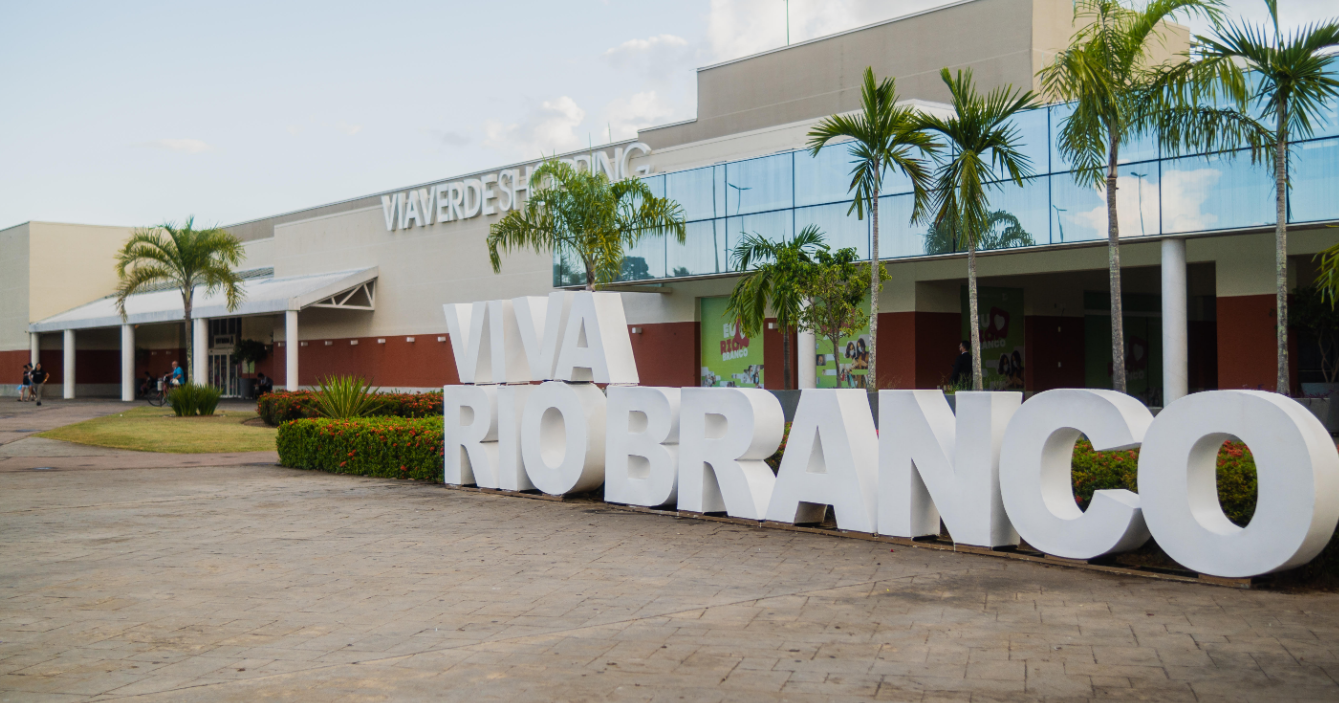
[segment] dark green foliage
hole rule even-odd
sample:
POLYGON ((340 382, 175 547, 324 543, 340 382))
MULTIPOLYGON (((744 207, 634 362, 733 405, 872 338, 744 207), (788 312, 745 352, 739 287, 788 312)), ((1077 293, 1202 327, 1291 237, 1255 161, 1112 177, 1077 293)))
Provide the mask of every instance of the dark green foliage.
MULTIPOLYGON (((1080 439, 1075 448, 1072 463, 1072 472, 1075 497, 1080 506, 1086 510, 1095 490, 1125 489, 1137 492, 1137 476, 1138 450, 1107 452, 1095 452, 1087 439, 1080 439)), ((1219 500, 1227 517, 1237 525, 1246 526, 1254 512, 1257 496, 1257 484, 1255 464, 1248 448, 1240 442, 1226 442, 1219 451, 1217 468, 1219 500)))
POLYGON ((441 482, 443 478, 443 429, 441 420, 433 418, 415 419, 380 417, 352 419, 308 419, 286 422, 279 427, 277 445, 281 466, 387 478, 405 478, 441 482))
MULTIPOLYGON (((277 392, 264 395, 257 401, 257 412, 268 425, 275 426, 293 420, 319 417, 317 406, 318 393, 310 391, 277 392)), ((381 410, 381 415, 404 418, 440 417, 442 413, 442 391, 418 394, 398 393, 378 394, 384 404, 381 410)))
POLYGON ((171 391, 168 396, 168 400, 175 414, 180 417, 205 416, 212 416, 215 412, 221 396, 221 389, 208 385, 199 385, 192 383, 186 383, 171 391))
POLYGON ((323 417, 346 419, 379 415, 386 404, 379 395, 364 378, 345 375, 335 375, 321 380, 321 387, 316 400, 317 411, 323 417))

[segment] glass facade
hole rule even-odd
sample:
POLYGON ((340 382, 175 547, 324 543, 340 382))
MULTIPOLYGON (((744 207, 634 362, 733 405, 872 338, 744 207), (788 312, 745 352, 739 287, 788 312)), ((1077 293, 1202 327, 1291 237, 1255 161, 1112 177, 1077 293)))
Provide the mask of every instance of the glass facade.
MULTIPOLYGON (((645 239, 629 251, 621 280, 651 280, 732 272, 731 252, 745 234, 754 234, 781 242, 810 224, 821 228, 833 248, 854 247, 863 259, 870 256, 870 220, 851 213, 849 144, 835 143, 812 156, 808 150, 797 150, 644 178, 653 191, 681 204, 688 223, 685 244, 658 238, 645 239)), ((1252 163, 1248 150, 1223 154, 1164 156, 1155 140, 1144 138, 1123 145, 1119 163, 1117 208, 1122 239, 1164 234, 1208 232, 1273 224, 1274 197, 1271 165, 1252 163)), ((982 248, 1022 247, 1105 240, 1108 227, 1104 184, 1078 184, 1057 146, 1068 105, 1051 105, 1020 114, 1013 125, 1034 173, 1021 187, 1003 179, 990 191, 991 229, 983 239, 982 248)), ((1291 144, 1289 222, 1303 223, 1339 219, 1339 105, 1334 105, 1315 123, 1313 133, 1291 144)), ((880 203, 880 259, 894 259, 947 253, 962 249, 951 233, 938 233, 929 224, 912 224, 911 184, 901 173, 888 173, 880 203)), ((572 285, 582 269, 555 257, 555 285, 572 285)))

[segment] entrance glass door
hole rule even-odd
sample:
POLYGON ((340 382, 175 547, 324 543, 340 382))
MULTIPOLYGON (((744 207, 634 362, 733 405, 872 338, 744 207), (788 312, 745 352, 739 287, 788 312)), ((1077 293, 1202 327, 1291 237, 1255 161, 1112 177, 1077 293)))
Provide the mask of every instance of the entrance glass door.
POLYGON ((231 353, 223 353, 211 351, 209 355, 209 380, 210 384, 221 389, 223 397, 236 397, 240 396, 237 370, 237 366, 231 353))

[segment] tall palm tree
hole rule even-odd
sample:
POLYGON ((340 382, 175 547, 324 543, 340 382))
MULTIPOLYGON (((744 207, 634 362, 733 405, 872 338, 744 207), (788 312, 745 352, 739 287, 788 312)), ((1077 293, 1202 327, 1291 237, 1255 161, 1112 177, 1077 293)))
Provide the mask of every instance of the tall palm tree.
POLYGON ((512 211, 491 227, 487 243, 494 273, 501 271, 500 253, 521 249, 531 249, 540 253, 555 251, 565 260, 569 254, 580 260, 584 267, 586 290, 594 290, 596 286, 616 280, 621 272, 625 251, 646 236, 673 235, 680 244, 685 240, 686 230, 682 208, 672 200, 656 197, 645 183, 635 178, 613 182, 603 172, 579 171, 566 163, 553 159, 543 164, 531 177, 531 183, 544 184, 532 192, 523 211, 512 211))
POLYGON ((814 225, 808 225, 789 241, 777 243, 755 234, 747 235, 733 251, 734 270, 748 273, 738 281, 729 299, 727 314, 737 319, 745 336, 753 337, 761 333, 769 306, 774 312, 782 339, 783 367, 783 389, 789 390, 791 374, 789 353, 790 334, 798 322, 803 305, 805 279, 813 262, 813 257, 818 251, 827 249, 821 229, 814 225))
POLYGON ((944 118, 926 114, 920 118, 918 128, 943 139, 950 149, 937 161, 933 183, 933 223, 936 228, 955 232, 966 242, 968 254, 969 321, 974 390, 982 390, 981 359, 976 270, 976 252, 983 236, 991 226, 992 213, 989 207, 989 191, 1004 187, 998 179, 1001 175, 1018 186, 1031 172, 1030 161, 1019 149, 1020 131, 1009 121, 1018 113, 1033 106, 1035 94, 1005 86, 994 89, 984 96, 977 92, 970 70, 959 70, 955 76, 945 67, 940 74, 952 97, 953 116, 944 118))
POLYGON ((1150 0, 1139 9, 1121 0, 1075 0, 1075 22, 1082 25, 1067 48, 1058 53, 1052 63, 1039 72, 1044 93, 1051 99, 1073 102, 1073 113, 1066 119, 1059 133, 1059 151, 1070 163, 1074 179, 1082 186, 1104 187, 1107 207, 1113 388, 1124 393, 1127 388, 1125 362, 1117 200, 1119 153, 1122 145, 1147 130, 1159 111, 1149 108, 1147 101, 1156 99, 1158 92, 1150 90, 1162 74, 1152 55, 1166 44, 1167 21, 1181 15, 1218 18, 1222 0, 1150 0))
POLYGON ((884 274, 879 255, 880 228, 879 203, 884 175, 889 171, 900 171, 911 179, 913 190, 913 218, 919 217, 924 211, 928 190, 927 164, 917 156, 931 151, 936 147, 927 136, 914 129, 916 111, 909 107, 899 107, 894 78, 876 81, 872 67, 864 71, 861 93, 861 108, 853 114, 829 116, 809 131, 808 148, 815 157, 829 141, 840 138, 852 138, 852 165, 850 190, 854 196, 850 210, 863 220, 866 209, 870 212, 872 229, 870 261, 871 261, 868 383, 877 390, 878 293, 884 274))
POLYGON ((233 270, 245 256, 242 244, 234 235, 221 228, 194 229, 194 218, 190 216, 180 228, 170 221, 157 227, 135 230, 117 255, 115 267, 120 283, 117 289, 116 305, 122 319, 126 319, 126 301, 133 294, 166 285, 179 291, 183 302, 186 346, 186 359, 182 366, 190 377, 194 343, 192 325, 194 296, 197 288, 203 288, 206 295, 223 290, 229 311, 235 310, 243 299, 242 279, 233 270))
POLYGON ((1305 138, 1312 134, 1314 121, 1321 116, 1327 102, 1339 98, 1339 81, 1327 72, 1337 59, 1335 50, 1339 45, 1339 18, 1307 25, 1285 35, 1279 24, 1277 0, 1264 0, 1272 22, 1267 26, 1240 21, 1221 24, 1211 36, 1196 36, 1192 53, 1195 68, 1201 75, 1212 77, 1236 98, 1244 112, 1253 103, 1264 121, 1272 121, 1272 138, 1268 150, 1273 159, 1276 203, 1275 254, 1276 295, 1277 393, 1290 393, 1287 324, 1287 200, 1289 184, 1288 165, 1289 145, 1294 135, 1305 138), (1252 88, 1247 88, 1246 71, 1254 72, 1258 83, 1252 88))

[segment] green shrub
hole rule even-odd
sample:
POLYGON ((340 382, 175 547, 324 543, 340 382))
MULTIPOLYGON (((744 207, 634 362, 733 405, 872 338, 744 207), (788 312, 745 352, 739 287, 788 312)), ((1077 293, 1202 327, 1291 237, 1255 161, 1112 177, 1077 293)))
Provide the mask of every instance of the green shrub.
POLYGON ((360 376, 329 376, 321 381, 321 388, 316 397, 316 407, 319 414, 324 417, 339 419, 366 417, 379 414, 386 404, 371 387, 370 383, 360 376))
POLYGON ((443 478, 443 429, 441 420, 378 417, 353 419, 304 419, 287 422, 278 427, 277 446, 281 465, 289 467, 379 477, 408 478, 441 482, 443 478))
POLYGON ((168 400, 176 416, 182 417, 201 416, 212 416, 215 412, 221 396, 221 389, 210 385, 200 385, 193 383, 186 383, 174 389, 169 393, 168 400))
MULTIPOLYGON (((1080 439, 1075 448, 1072 463, 1073 486, 1076 499, 1080 506, 1086 510, 1095 490, 1125 489, 1137 492, 1137 478, 1138 450, 1107 452, 1095 452, 1087 439, 1080 439)), ((1217 483, 1220 503, 1227 517, 1238 526, 1246 526, 1255 510, 1257 491, 1256 467, 1249 449, 1241 442, 1226 442, 1219 450, 1217 465, 1217 483)))
MULTIPOLYGON (((257 403, 257 414, 270 426, 279 426, 285 422, 298 419, 319 417, 318 406, 318 393, 311 391, 281 391, 260 396, 257 403)), ((383 393, 376 396, 384 403, 380 415, 408 418, 441 417, 442 413, 442 391, 414 394, 406 393, 383 393)))

